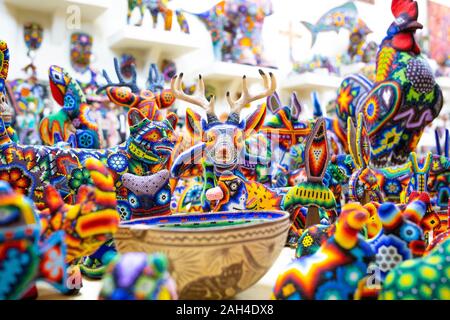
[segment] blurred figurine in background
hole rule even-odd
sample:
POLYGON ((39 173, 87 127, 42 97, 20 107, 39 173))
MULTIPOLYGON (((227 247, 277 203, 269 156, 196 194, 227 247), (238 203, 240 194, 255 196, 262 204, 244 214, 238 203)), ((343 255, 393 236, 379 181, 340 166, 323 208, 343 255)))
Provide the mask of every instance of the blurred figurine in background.
POLYGON ((229 61, 239 63, 262 66, 270 66, 263 56, 263 50, 262 31, 265 18, 273 13, 271 0, 231 0, 229 1, 221 1, 209 10, 200 14, 195 14, 206 26, 211 36, 215 58, 222 61, 229 61))
POLYGON ((368 42, 366 40, 366 36, 373 32, 371 31, 362 19, 358 19, 350 35, 350 43, 348 49, 348 53, 351 62, 364 62, 366 63, 375 62, 376 57, 377 45, 374 41, 368 42))
POLYGON ((22 69, 29 75, 24 79, 16 79, 8 83, 10 89, 12 94, 11 101, 16 113, 15 124, 20 143, 25 144, 41 144, 41 140, 39 135, 38 126, 45 104, 45 100, 47 96, 47 89, 43 84, 39 83, 36 72, 36 67, 34 63, 36 52, 41 46, 43 39, 43 30, 42 26, 36 23, 29 23, 24 26, 24 41, 27 48, 27 55, 30 59, 30 63, 22 69))
POLYGON ((102 133, 104 138, 104 143, 105 147, 111 147, 115 146, 119 144, 123 141, 120 136, 119 132, 120 126, 119 120, 115 110, 117 108, 111 103, 107 103, 105 109, 104 107, 101 111, 102 133))
MULTIPOLYGON (((149 11, 152 17, 153 28, 156 28, 158 21, 159 15, 161 14, 164 21, 164 30, 170 31, 172 28, 172 26, 174 11, 168 7, 169 0, 128 0, 127 24, 131 24, 131 20, 133 12, 138 8, 140 17, 138 21, 134 24, 137 26, 142 26, 146 8, 149 11)), ((189 33, 189 27, 186 19, 183 12, 179 10, 175 10, 175 15, 181 31, 185 33, 189 33)))
POLYGON ((268 65, 267 61, 264 61, 263 54, 263 46, 262 31, 265 17, 270 16, 273 12, 272 4, 271 0, 234 0, 225 2, 225 11, 227 15, 227 19, 233 27, 231 30, 233 40, 231 44, 232 48, 231 57, 232 61, 245 64, 256 65, 268 65))
POLYGON ((342 28, 352 31, 356 23, 357 18, 358 14, 356 6, 353 2, 348 2, 342 5, 331 9, 322 16, 319 19, 315 24, 310 23, 305 21, 301 21, 307 29, 311 32, 312 40, 311 47, 313 47, 317 39, 317 35, 322 32, 334 31, 337 33, 342 28))
POLYGON ((171 277, 168 271, 168 259, 162 254, 147 255, 146 253, 132 252, 121 255, 119 255, 108 265, 107 272, 102 281, 102 288, 99 296, 99 300, 178 300, 175 281, 171 277))
POLYGON ((120 58, 120 71, 125 80, 130 80, 133 76, 133 70, 136 66, 136 59, 133 55, 129 54, 122 54, 120 58))
POLYGON ((83 74, 88 71, 90 66, 92 53, 93 39, 89 34, 82 32, 76 32, 71 35, 70 50, 70 58, 71 64, 74 70, 79 73, 83 74))
POLYGON ((415 38, 415 31, 424 27, 418 22, 418 6, 416 1, 410 0, 392 0, 391 10, 395 19, 387 30, 387 34, 380 45, 377 57, 376 70, 376 82, 372 83, 360 75, 350 75, 344 79, 339 90, 336 106, 336 112, 341 121, 347 121, 347 117, 356 118, 357 114, 362 113, 369 135, 372 148, 372 164, 376 167, 386 167, 392 165, 401 165, 407 162, 409 156, 416 148, 424 130, 439 114, 443 105, 443 94, 425 57, 421 54, 421 50, 415 38))
POLYGON ((173 76, 175 76, 177 73, 176 65, 174 61, 165 59, 162 62, 161 67, 161 71, 164 77, 164 81, 166 82, 170 82, 173 76))
POLYGON ((65 292, 65 286, 67 277, 65 260, 66 254, 66 248, 63 231, 55 232, 44 241, 40 241, 41 225, 33 202, 22 194, 13 190, 7 182, 0 181, 0 268, 1 272, 0 283, 0 300, 9 299, 21 299, 33 285, 36 280, 45 280, 61 292, 65 292))
MULTIPOLYGON (((6 80, 8 75, 9 67, 9 61, 10 57, 9 54, 9 50, 6 42, 0 39, 0 119, 3 121, 4 129, 11 140, 18 143, 18 136, 13 127, 12 126, 13 111, 11 107, 7 101, 8 98, 7 93, 6 80)), ((3 132, 3 128, 0 128, 1 129, 3 132)))

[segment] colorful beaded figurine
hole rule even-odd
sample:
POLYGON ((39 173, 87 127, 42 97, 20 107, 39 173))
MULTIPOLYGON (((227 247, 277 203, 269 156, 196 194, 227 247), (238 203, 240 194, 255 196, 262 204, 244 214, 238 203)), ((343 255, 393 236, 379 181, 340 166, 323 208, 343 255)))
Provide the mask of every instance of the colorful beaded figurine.
POLYGON ((436 203, 440 208, 440 209, 445 211, 450 197, 450 131, 446 128, 444 131, 444 137, 445 135, 443 146, 441 143, 438 130, 435 131, 436 144, 437 154, 433 155, 433 158, 428 179, 428 191, 432 197, 436 199, 436 203))
POLYGON ((40 242, 41 225, 34 206, 31 200, 19 193, 14 191, 8 183, 0 180, 0 275, 0 300, 9 299, 20 299, 37 280, 44 280, 51 284, 60 291, 65 292, 67 275, 65 262, 66 252, 63 232, 55 232, 44 241, 40 242))
POLYGON ((28 55, 30 55, 30 52, 33 51, 38 50, 41 46, 43 39, 43 30, 42 26, 37 23, 29 23, 25 24, 24 29, 24 38, 26 46, 28 50, 28 55))
POLYGON ((162 92, 164 88, 164 82, 165 84, 164 76, 160 73, 156 64, 152 63, 150 66, 147 81, 147 89, 151 91, 156 94, 158 94, 162 92))
POLYGON ((449 202, 445 219, 444 217, 443 219, 442 214, 440 217, 441 227, 439 231, 429 244, 426 250, 427 254, 436 247, 436 246, 450 238, 450 199, 449 202))
POLYGON ((19 138, 20 143, 27 144, 41 144, 41 140, 39 134, 38 126, 40 119, 40 115, 43 111, 45 104, 45 99, 47 96, 47 87, 38 81, 36 70, 34 63, 35 53, 41 46, 43 39, 43 30, 42 26, 36 23, 29 23, 24 26, 24 41, 27 48, 27 55, 30 59, 30 63, 22 69, 29 75, 24 79, 16 79, 8 83, 12 93, 11 102, 16 112, 15 125, 19 138))
POLYGON ((76 32, 71 35, 70 48, 70 58, 71 64, 74 70, 82 74, 89 70, 91 59, 92 54, 93 38, 89 34, 82 32, 76 32))
MULTIPOLYGON (((85 185, 80 186, 77 193, 77 197, 75 205, 70 205, 65 203, 56 189, 52 185, 48 185, 45 189, 45 193, 44 200, 47 207, 40 214, 42 229, 42 238, 45 239, 52 235, 56 231, 63 230, 66 235, 65 240, 67 244, 67 250, 66 263, 72 263, 77 259, 93 253, 101 245, 108 240, 117 229, 120 218, 116 208, 116 199, 114 189, 114 181, 112 176, 105 166, 98 160, 94 158, 88 158, 86 161, 86 168, 89 175, 85 178, 92 180, 93 186, 85 185)), ((84 174, 80 171, 80 175, 84 174)))
POLYGON ((412 175, 410 179, 408 187, 406 191, 407 198, 412 192, 421 193, 428 192, 427 188, 429 175, 431 167, 433 156, 431 152, 428 152, 423 161, 419 161, 416 153, 412 152, 409 157, 409 159, 411 166, 412 175))
MULTIPOLYGON (((221 122, 214 113, 215 98, 211 97, 209 101, 204 95, 205 86, 201 76, 199 77, 196 95, 191 96, 186 94, 181 89, 183 73, 172 79, 171 88, 176 98, 196 105, 206 110, 207 118, 202 120, 201 115, 189 108, 186 110, 187 128, 194 141, 201 141, 179 155, 172 165, 171 172, 173 177, 180 177, 186 170, 203 162, 205 164, 203 169, 204 185, 202 199, 206 199, 205 194, 207 190, 217 186, 216 178, 226 171, 231 171, 234 175, 242 176, 238 166, 243 163, 245 139, 256 132, 261 126, 264 120, 266 110, 265 106, 260 106, 245 119, 241 120, 239 114, 242 108, 251 102, 268 96, 273 93, 276 87, 276 79, 270 72, 270 78, 260 69, 260 74, 264 81, 264 91, 254 94, 250 94, 245 76, 243 77, 242 96, 234 102, 228 91, 227 100, 232 110, 225 122, 221 122)), ((209 212, 210 208, 209 202, 203 200, 204 210, 209 212)))
MULTIPOLYGON (((81 185, 78 190, 77 197, 75 205, 70 205, 65 203, 56 189, 52 185, 46 186, 44 200, 47 208, 41 211, 40 217, 42 228, 41 238, 45 240, 57 231, 62 230, 65 234, 65 240, 67 247, 67 252, 65 260, 71 267, 69 271, 71 276, 80 275, 79 267, 76 263, 80 258, 92 254, 106 242, 117 230, 120 219, 116 206, 117 202, 114 190, 114 182, 112 176, 105 166, 98 160, 94 158, 88 158, 86 161, 86 168, 90 177, 85 177, 92 181, 93 186, 87 185, 81 185)), ((80 281, 79 286, 70 292, 76 293, 81 287, 81 278, 75 281, 80 281)), ((84 174, 79 171, 79 175, 84 174)))
MULTIPOLYGON (((138 109, 131 109, 128 116, 131 134, 125 143, 119 146, 101 150, 91 149, 72 149, 65 147, 31 146, 21 145, 11 142, 2 121, 0 128, 1 153, 0 158, 0 179, 11 183, 13 188, 30 197, 40 209, 45 208, 43 200, 44 196, 44 190, 47 185, 53 185, 61 195, 66 203, 74 203, 79 187, 83 184, 91 184, 89 177, 89 171, 85 166, 86 159, 93 158, 101 159, 113 176, 118 206, 122 219, 130 219, 132 212, 132 207, 127 197, 131 196, 122 182, 122 176, 126 173, 143 176, 156 172, 169 165, 171 154, 176 138, 172 136, 174 123, 166 119, 162 120, 162 116, 149 121, 138 109)), ((170 200, 166 199, 168 211, 170 200)))
POLYGON ((209 33, 211 38, 214 56, 217 60, 222 61, 226 61, 226 57, 229 53, 231 45, 231 41, 226 36, 225 25, 226 27, 227 18, 225 12, 225 1, 220 1, 214 6, 209 10, 200 14, 197 14, 197 16, 205 25, 209 33))
MULTIPOLYGON (((313 94, 314 108, 314 119, 300 120, 301 110, 301 105, 294 91, 291 96, 290 106, 282 106, 281 100, 276 93, 268 98, 266 103, 269 111, 271 111, 272 116, 268 117, 260 131, 270 140, 270 147, 274 149, 270 173, 273 187, 283 187, 292 186, 298 184, 296 177, 302 172, 298 170, 304 167, 305 163, 305 143, 315 123, 315 119, 319 118, 323 115, 317 99, 317 95, 313 94)), ((325 118, 327 130, 327 138, 329 141, 331 154, 341 154, 346 147, 347 142, 343 143, 343 139, 345 135, 340 126, 337 119, 325 118)))
MULTIPOLYGON (((318 224, 300 231, 301 235, 297 242, 296 255, 295 253, 296 258, 311 255, 318 251, 323 244, 335 233, 335 224, 330 225, 318 224)), ((369 218, 367 223, 361 232, 368 240, 372 239, 379 235, 382 228, 382 223, 378 215, 379 204, 374 201, 363 206, 369 213, 369 218)))
MULTIPOLYGON (((110 101, 115 104, 131 109, 139 109, 149 120, 162 120, 162 115, 159 109, 163 109, 172 106, 175 101, 175 95, 168 89, 163 89, 159 92, 153 92, 149 90, 140 90, 137 83, 137 75, 135 66, 131 66, 131 79, 127 80, 121 72, 119 62, 117 58, 114 58, 114 65, 116 74, 119 81, 118 83, 113 83, 106 71, 103 71, 103 75, 107 81, 107 85, 101 87, 96 91, 99 93, 105 90, 110 101)), ((167 118, 174 123, 174 129, 178 120, 174 113, 168 113, 167 118)), ((158 89, 161 85, 160 79, 158 79, 158 89)), ((153 74, 150 68, 149 74, 153 74)))
POLYGON ((371 149, 370 142, 364 122, 362 114, 359 114, 357 120, 357 126, 356 129, 351 118, 349 118, 347 127, 348 131, 348 143, 350 152, 357 169, 351 176, 349 181, 350 201, 357 201, 364 205, 370 202, 383 202, 383 197, 374 171, 370 167, 371 149))
POLYGON ((10 55, 9 57, 9 50, 6 42, 0 39, 0 117, 3 121, 3 123, 10 139, 16 142, 19 140, 17 135, 15 131, 11 126, 12 120, 12 111, 7 101, 7 93, 6 80, 8 76, 10 55))
POLYGON ((367 42, 366 37, 372 32, 365 23, 362 19, 358 19, 355 25, 351 31, 350 38, 350 43, 347 52, 349 56, 351 62, 363 62, 368 63, 372 62, 372 59, 375 59, 376 53, 377 44, 374 42, 367 42))
POLYGON ((422 256, 425 250, 424 234, 420 226, 414 221, 407 219, 412 215, 419 217, 419 222, 426 213, 426 204, 421 201, 412 201, 404 210, 400 210, 395 204, 388 202, 381 204, 378 210, 378 215, 382 223, 382 231, 375 237, 368 242, 376 253, 376 264, 380 271, 380 279, 384 281, 387 272, 403 261, 422 256))
POLYGON ((323 244, 325 242, 329 239, 334 232, 334 227, 327 225, 318 224, 310 227, 304 230, 298 240, 295 255, 296 258, 298 258, 311 255, 318 251, 323 244))
POLYGON ((374 263, 369 266, 370 273, 371 274, 360 280, 357 291, 355 293, 355 299, 377 299, 388 272, 404 261, 420 257, 425 253, 425 246, 424 235, 420 225, 420 219, 425 215, 427 208, 426 204, 419 200, 410 203, 404 210, 400 210, 395 204, 388 202, 382 204, 378 209, 378 215, 382 223, 382 228, 377 236, 367 241, 375 253, 376 258, 374 263))
POLYGON ((59 66, 51 66, 49 69, 49 78, 50 88, 54 99, 62 108, 57 112, 44 117, 41 122, 39 129, 41 138, 44 144, 52 146, 58 142, 66 142, 75 148, 99 149, 101 144, 100 137, 98 130, 98 125, 89 105, 87 103, 86 98, 78 82, 68 74, 69 73, 59 66))
POLYGON ((231 53, 230 55, 231 61, 244 64, 257 65, 268 65, 264 58, 263 42, 262 33, 265 17, 269 16, 273 13, 272 0, 229 0, 225 2, 225 11, 227 18, 227 25, 224 30, 229 30, 231 24, 231 53))
POLYGON ((148 255, 144 253, 133 252, 119 255, 108 265, 106 273, 102 281, 102 288, 99 297, 100 300, 178 300, 175 282, 168 273, 168 260, 164 255, 158 254, 148 255))
POLYGON ((311 48, 316 43, 317 35, 321 32, 333 31, 338 32, 341 28, 345 28, 351 31, 356 22, 358 13, 355 4, 352 2, 348 2, 342 5, 331 9, 319 18, 319 20, 314 24, 305 21, 301 21, 307 29, 311 32, 312 39, 311 48))
POLYGON ((312 255, 299 258, 290 263, 283 272, 279 275, 274 288, 272 298, 277 299, 306 300, 324 300, 335 299, 344 300, 353 299, 354 293, 360 280, 366 275, 369 264, 374 258, 374 253, 370 246, 358 235, 368 221, 369 215, 368 211, 358 204, 352 203, 344 206, 332 237, 321 246, 319 250, 312 255))
POLYGON ((426 257, 406 261, 398 265, 387 274, 379 299, 383 300, 430 300, 435 299, 446 300, 450 300, 450 291, 448 283, 450 268, 450 240, 449 238, 433 249, 426 257))
MULTIPOLYGON (((306 180, 288 191, 284 199, 283 204, 284 208, 291 207, 290 202, 294 200, 298 202, 303 206, 308 208, 306 220, 299 224, 298 229, 302 229, 317 224, 321 223, 324 217, 319 211, 333 211, 336 207, 336 201, 331 190, 323 184, 323 180, 328 163, 330 158, 325 120, 322 118, 317 120, 315 125, 306 143, 305 150, 305 158, 306 180)), ((326 217, 328 220, 328 213, 326 217)))
POLYGON ((161 71, 163 75, 165 83, 166 82, 170 82, 170 81, 177 73, 176 65, 174 61, 166 59, 164 59, 161 64, 161 71))
POLYGON ((133 71, 136 65, 136 59, 133 55, 129 54, 122 54, 120 58, 120 72, 122 76, 123 76, 125 80, 130 80, 133 76, 133 71))
MULTIPOLYGON (((339 110, 353 118, 358 114, 363 113, 372 148, 372 164, 377 167, 386 167, 392 165, 403 165, 407 160, 410 153, 414 151, 425 127, 433 121, 439 114, 443 104, 443 96, 430 67, 422 55, 419 47, 414 37, 415 31, 422 28, 421 24, 417 22, 418 14, 417 2, 412 0, 393 0, 391 10, 396 19, 389 28, 386 36, 380 46, 377 59, 376 82, 367 90, 368 86, 360 87, 359 92, 347 94, 347 99, 342 94, 337 99, 341 101, 339 110), (360 100, 356 108, 349 110, 345 105, 353 104, 354 99, 360 100)), ((365 80, 366 84, 371 82, 365 80)))
MULTIPOLYGON (((175 130, 178 119, 174 113, 168 112, 165 118, 160 108, 169 106, 174 102, 174 98, 170 90, 165 90, 157 95, 148 90, 139 90, 136 80, 136 69, 132 67, 132 77, 130 81, 126 82, 120 71, 119 63, 116 58, 114 62, 116 72, 119 82, 114 84, 104 70, 103 74, 108 84, 98 89, 100 91, 106 90, 107 95, 111 102, 129 108, 128 117, 131 135, 123 145, 100 151, 102 160, 106 161, 108 168, 113 176, 116 190, 117 206, 122 220, 127 220, 138 217, 170 214, 171 192, 166 169, 170 168, 172 161, 172 152, 177 140, 175 130)), ((109 241, 92 256, 84 260, 81 270, 86 275, 92 278, 100 278, 104 270, 104 262, 108 261, 115 253, 115 247, 109 241)))
POLYGON ((205 25, 210 34, 213 46, 214 55, 217 60, 224 61, 255 65, 268 65, 263 56, 262 35, 262 30, 265 17, 273 13, 271 0, 253 0, 249 1, 237 0, 231 0, 229 1, 220 1, 214 7, 207 11, 200 14, 195 14, 205 25))
MULTIPOLYGON (((158 18, 161 13, 164 21, 164 29, 168 31, 172 30, 172 24, 174 11, 168 8, 168 4, 169 0, 128 0, 127 24, 131 24, 131 19, 133 12, 137 9, 139 10, 140 18, 136 25, 141 26, 142 25, 145 12, 146 8, 149 11, 152 17, 153 27, 155 28, 158 22, 158 18)), ((183 12, 179 10, 175 10, 175 15, 181 31, 185 33, 189 33, 189 26, 183 12)))
POLYGON ((270 147, 273 151, 271 160, 273 168, 269 168, 273 187, 285 187, 294 185, 293 178, 297 169, 304 164, 304 144, 312 129, 307 122, 299 120, 302 109, 301 104, 295 92, 291 94, 291 100, 289 106, 284 106, 276 92, 267 98, 266 105, 272 115, 266 118, 264 124, 260 130, 267 138, 271 143, 270 147))

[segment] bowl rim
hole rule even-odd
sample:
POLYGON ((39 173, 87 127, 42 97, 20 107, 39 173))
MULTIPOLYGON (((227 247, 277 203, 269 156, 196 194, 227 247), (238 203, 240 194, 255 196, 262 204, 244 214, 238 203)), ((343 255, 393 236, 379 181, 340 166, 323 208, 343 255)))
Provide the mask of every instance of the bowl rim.
MULTIPOLYGON (((157 232, 186 234, 201 233, 208 233, 212 232, 217 233, 221 233, 243 229, 251 228, 255 226, 269 226, 274 224, 278 224, 290 219, 290 215, 287 211, 277 210, 259 210, 256 212, 263 212, 281 214, 281 216, 275 219, 259 221, 256 223, 251 223, 232 225, 225 227, 222 226, 218 227, 200 227, 193 229, 170 227, 160 228, 155 225, 135 224, 126 224, 131 221, 135 222, 143 220, 147 220, 150 218, 161 218, 173 216, 200 215, 207 215, 211 213, 178 213, 166 216, 154 217, 149 217, 134 219, 129 221, 125 221, 119 224, 119 229, 125 230, 142 231, 152 231, 157 232)), ((233 214, 248 213, 255 212, 255 210, 243 210, 241 211, 210 212, 216 214, 233 214)))

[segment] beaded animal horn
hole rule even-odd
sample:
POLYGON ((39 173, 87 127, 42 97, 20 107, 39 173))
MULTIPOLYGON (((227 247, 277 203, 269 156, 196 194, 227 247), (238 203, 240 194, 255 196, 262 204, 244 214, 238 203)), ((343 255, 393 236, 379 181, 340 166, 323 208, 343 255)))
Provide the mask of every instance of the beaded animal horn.
POLYGON ((237 123, 239 120, 239 114, 242 109, 250 103, 257 100, 267 97, 275 93, 276 87, 276 79, 273 73, 269 71, 269 76, 266 75, 263 70, 259 69, 259 72, 263 80, 264 90, 255 94, 251 94, 249 91, 246 76, 244 75, 242 79, 242 92, 240 97, 236 100, 232 99, 229 90, 226 94, 227 101, 230 107, 230 113, 228 119, 234 121, 237 117, 237 123))
POLYGON ((209 100, 208 100, 205 93, 205 86, 204 81, 201 75, 199 75, 195 89, 194 95, 189 95, 184 92, 182 88, 183 73, 180 73, 180 76, 176 75, 172 78, 171 83, 171 89, 176 99, 184 101, 200 107, 206 111, 207 115, 208 123, 219 122, 219 121, 214 111, 215 103, 215 97, 211 95, 209 100))
MULTIPOLYGON (((264 90, 260 92, 252 94, 249 91, 247 81, 247 77, 244 75, 242 79, 242 93, 239 99, 235 100, 232 99, 229 90, 226 94, 227 101, 230 106, 230 113, 228 117, 228 121, 239 122, 239 114, 242 109, 243 108, 250 103, 259 99, 267 97, 275 93, 276 85, 276 77, 270 72, 268 77, 260 68, 259 72, 263 80, 264 90)), ((198 106, 207 111, 208 123, 220 122, 214 112, 215 97, 211 96, 209 102, 205 95, 205 87, 203 79, 200 74, 197 82, 196 90, 193 95, 186 95, 182 89, 182 83, 183 73, 179 73, 181 75, 172 77, 171 88, 176 98, 198 106)))
POLYGON ((132 75, 130 80, 126 81, 120 70, 120 66, 119 62, 117 58, 114 58, 114 65, 116 74, 119 81, 118 83, 113 83, 106 70, 103 70, 103 75, 105 79, 107 82, 107 84, 101 87, 97 90, 97 94, 110 87, 126 87, 130 88, 133 93, 137 93, 141 92, 137 84, 137 74, 136 69, 134 64, 130 66, 132 75))

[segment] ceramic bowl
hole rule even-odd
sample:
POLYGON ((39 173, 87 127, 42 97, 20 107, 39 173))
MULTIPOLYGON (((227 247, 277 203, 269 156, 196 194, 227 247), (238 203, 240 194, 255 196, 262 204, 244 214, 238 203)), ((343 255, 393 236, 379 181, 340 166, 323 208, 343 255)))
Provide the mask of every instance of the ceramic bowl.
POLYGON ((290 225, 289 214, 282 211, 242 211, 199 214, 178 214, 169 216, 138 219, 121 223, 119 230, 114 236, 117 249, 120 253, 131 252, 144 252, 149 253, 160 252, 166 254, 169 260, 169 272, 176 282, 179 299, 227 299, 248 288, 257 282, 270 268, 279 255, 285 243, 290 225))

